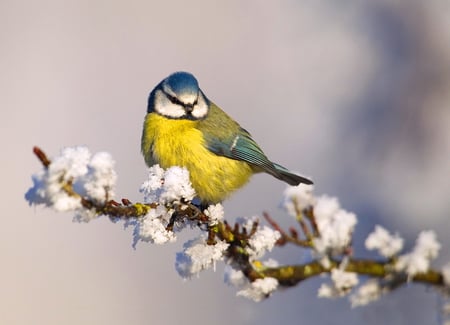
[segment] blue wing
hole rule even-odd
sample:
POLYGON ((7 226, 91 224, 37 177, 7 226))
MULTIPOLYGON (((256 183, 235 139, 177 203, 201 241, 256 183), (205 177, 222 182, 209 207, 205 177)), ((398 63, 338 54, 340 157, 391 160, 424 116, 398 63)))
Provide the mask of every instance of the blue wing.
POLYGON ((256 172, 262 171, 270 174, 277 178, 286 182, 291 185, 297 185, 301 183, 312 184, 311 180, 291 172, 282 166, 270 161, 258 145, 252 138, 249 132, 242 128, 233 120, 215 105, 211 103, 210 117, 203 121, 201 128, 203 132, 207 147, 210 151, 218 155, 237 160, 244 161, 250 164, 256 172))

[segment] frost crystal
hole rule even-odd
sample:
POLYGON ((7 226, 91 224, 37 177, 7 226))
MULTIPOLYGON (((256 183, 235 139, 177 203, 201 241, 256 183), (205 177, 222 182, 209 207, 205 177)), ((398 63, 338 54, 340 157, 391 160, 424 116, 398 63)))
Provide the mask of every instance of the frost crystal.
POLYGON ((406 254, 399 257, 395 267, 397 271, 405 271, 409 276, 413 276, 418 273, 422 273, 428 271, 430 263, 433 259, 437 257, 439 251, 441 246, 437 240, 434 231, 422 231, 419 235, 416 241, 416 244, 411 253, 406 254))
POLYGON ((51 176, 57 178, 61 177, 65 181, 77 178, 86 174, 88 170, 87 166, 91 157, 89 150, 86 147, 80 146, 76 147, 70 147, 62 149, 61 155, 53 159, 53 160, 48 168, 51 176))
POLYGON ((194 198, 195 192, 191 184, 189 177, 189 173, 187 169, 176 166, 167 169, 165 174, 163 187, 164 191, 161 195, 161 201, 169 203, 180 199, 181 198, 190 201, 194 198))
POLYGON ((189 179, 189 173, 187 169, 176 166, 171 167, 164 171, 159 165, 155 165, 149 168, 149 173, 148 180, 142 184, 140 191, 144 194, 144 201, 148 203, 155 203, 157 202, 163 204, 171 203, 175 201, 179 201, 182 199, 186 201, 190 201, 195 197, 195 192, 189 179))
POLYGON ((88 172, 83 182, 83 186, 88 197, 98 202, 102 202, 114 196, 114 187, 116 182, 117 176, 114 170, 114 165, 115 163, 110 154, 105 152, 99 152, 93 156, 88 166, 88 172))
POLYGON ((313 205, 315 201, 314 199, 313 192, 314 187, 312 185, 300 184, 297 186, 291 186, 287 187, 283 194, 283 200, 281 206, 286 210, 288 214, 294 217, 297 217, 298 212, 308 207, 313 205))
POLYGON ((77 209, 73 218, 73 221, 76 222, 89 222, 97 217, 98 215, 94 209, 77 209))
MULTIPOLYGON (((240 289, 236 294, 238 296, 242 296, 253 300, 257 302, 267 297, 272 292, 276 290, 278 285, 278 281, 273 278, 269 278, 261 279, 251 282, 246 277, 242 271, 234 268, 230 265, 226 265, 224 272, 224 282, 229 285, 233 286, 240 289)), ((278 267, 278 262, 274 260, 270 259, 259 265, 264 268, 267 267, 278 267)))
POLYGON ((357 221, 355 214, 346 211, 340 208, 339 204, 336 198, 332 198, 325 196, 319 197, 314 207, 314 213, 320 234, 319 238, 314 239, 315 248, 319 254, 325 254, 328 252, 335 253, 339 253, 350 244, 353 231, 357 221))
POLYGON ((52 207, 58 211, 69 211, 81 208, 81 203, 79 199, 69 195, 63 190, 62 185, 64 182, 71 181, 87 173, 87 165, 90 158, 90 154, 86 147, 75 147, 73 148, 66 148, 62 150, 60 156, 54 158, 50 165, 38 174, 33 175, 33 186, 26 194, 26 198, 30 204, 43 204, 52 207))
POLYGON ((336 289, 332 286, 328 284, 326 284, 322 283, 318 290, 317 296, 320 298, 335 298, 339 297, 339 295, 336 289))
POLYGON ((279 266, 279 262, 277 260, 270 258, 269 259, 263 262, 263 266, 265 267, 274 268, 279 266))
POLYGON ((333 298, 341 297, 349 293, 353 287, 357 285, 359 280, 356 273, 351 272, 347 272, 339 269, 332 269, 331 272, 331 279, 333 283, 331 285, 327 284, 322 284, 318 291, 318 297, 333 298))
POLYGON ((351 306, 356 307, 366 305, 374 301, 378 300, 382 293, 382 289, 379 284, 377 280, 368 280, 367 282, 357 288, 357 289, 350 297, 351 306))
POLYGON ((249 282, 242 271, 234 268, 229 265, 226 265, 224 272, 224 281, 226 284, 240 288, 242 288, 247 285, 249 284, 249 282))
MULTIPOLYGON (((255 259, 259 258, 267 252, 272 250, 276 242, 281 236, 279 232, 267 226, 258 226, 255 233, 251 236, 248 242, 247 252, 251 255, 251 259, 255 259)), ((251 232, 254 224, 258 221, 258 217, 253 217, 249 218, 238 218, 237 221, 239 223, 246 229, 247 233, 251 232)))
POLYGON ((237 296, 242 296, 246 298, 250 299, 256 302, 258 302, 265 298, 267 298, 271 293, 277 289, 278 283, 277 279, 268 277, 262 279, 258 279, 254 281, 249 284, 243 289, 237 292, 237 296))
POLYGON ((250 238, 248 242, 249 246, 247 249, 247 251, 252 257, 254 259, 262 257, 266 251, 271 251, 275 245, 276 241, 282 236, 278 231, 272 229, 267 226, 262 226, 264 227, 259 227, 255 234, 250 238))
MULTIPOLYGON (((33 175, 33 187, 29 189, 25 196, 30 204, 43 204, 53 208, 57 211, 77 211, 81 209, 81 202, 79 196, 69 194, 65 187, 68 184, 72 184, 73 188, 81 195, 100 202, 105 201, 108 197, 113 195, 116 179, 116 175, 113 169, 114 162, 108 153, 99 153, 91 157, 89 150, 85 147, 78 147, 69 147, 62 150, 60 155, 54 158, 51 162, 48 168, 44 168, 37 174, 33 175)), ((82 218, 88 220, 92 218, 86 212, 82 218)))
POLYGON ((129 223, 135 226, 134 235, 134 247, 140 240, 158 244, 175 241, 176 237, 173 231, 166 230, 174 211, 165 207, 174 202, 187 201, 191 201, 195 195, 195 192, 191 185, 187 169, 175 166, 165 170, 158 165, 155 165, 149 168, 148 178, 141 186, 140 191, 144 197, 144 202, 151 203, 158 203, 157 209, 151 209, 145 217, 129 223))
POLYGON ((349 290, 358 284, 358 279, 357 274, 352 272, 348 272, 338 269, 333 269, 331 272, 331 278, 333 282, 335 287, 340 291, 345 292, 349 290))
POLYGON ((203 237, 185 242, 183 252, 177 253, 176 258, 176 269, 181 277, 186 279, 190 278, 194 275, 198 275, 199 272, 210 267, 215 267, 215 262, 223 259, 223 254, 230 244, 220 241, 213 245, 208 245, 203 237))
POLYGON ((397 254, 402 250, 403 246, 403 239, 398 234, 392 235, 384 228, 378 225, 377 224, 374 231, 366 238, 365 245, 368 250, 378 250, 379 254, 387 258, 391 258, 393 256, 397 254))
POLYGON ((416 244, 415 250, 419 252, 424 255, 431 260, 437 257, 440 249, 441 247, 440 243, 437 241, 436 234, 434 231, 422 231, 419 235, 416 244))
POLYGON ((209 205, 207 209, 204 212, 205 215, 209 217, 209 225, 212 226, 217 225, 219 221, 223 220, 224 214, 224 210, 223 206, 219 203, 218 203, 214 205, 209 205))
POLYGON ((158 165, 154 165, 148 169, 148 179, 141 185, 140 190, 144 197, 144 202, 150 203, 154 202, 158 202, 162 189, 164 178, 165 170, 158 165))
POLYGON ((175 234, 171 231, 166 230, 166 226, 167 226, 170 220, 171 216, 171 212, 167 210, 164 206, 159 205, 156 209, 152 209, 148 212, 146 216, 135 221, 134 240, 133 246, 137 246, 136 245, 138 241, 142 241, 154 243, 159 244, 163 244, 167 242, 172 242, 176 240, 175 234))

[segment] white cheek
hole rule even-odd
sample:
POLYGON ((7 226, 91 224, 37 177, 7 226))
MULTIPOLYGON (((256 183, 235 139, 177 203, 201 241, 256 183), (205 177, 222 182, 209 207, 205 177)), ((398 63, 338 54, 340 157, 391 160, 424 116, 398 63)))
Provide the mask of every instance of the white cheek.
POLYGON ((204 118, 208 113, 209 108, 207 103, 203 97, 201 93, 198 98, 198 102, 197 105, 195 105, 192 112, 192 116, 198 119, 204 118))
POLYGON ((154 108, 155 112, 156 112, 162 115, 173 118, 179 118, 184 116, 186 112, 182 106, 173 103, 169 100, 167 98, 161 91, 157 91, 155 95, 155 104, 154 108))
POLYGON ((181 106, 171 103, 167 103, 165 104, 159 104, 156 108, 155 106, 155 111, 162 115, 173 118, 179 118, 184 116, 185 115, 185 111, 181 106))

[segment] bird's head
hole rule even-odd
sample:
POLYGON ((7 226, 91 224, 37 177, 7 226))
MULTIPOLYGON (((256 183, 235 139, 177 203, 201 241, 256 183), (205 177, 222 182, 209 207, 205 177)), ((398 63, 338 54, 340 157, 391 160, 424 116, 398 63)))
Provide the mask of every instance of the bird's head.
POLYGON ((185 72, 175 72, 166 78, 156 86, 150 94, 148 102, 148 113, 154 112, 171 119, 187 119, 196 120, 205 118, 208 114, 209 106, 208 100, 199 87, 198 82, 192 74, 185 72))

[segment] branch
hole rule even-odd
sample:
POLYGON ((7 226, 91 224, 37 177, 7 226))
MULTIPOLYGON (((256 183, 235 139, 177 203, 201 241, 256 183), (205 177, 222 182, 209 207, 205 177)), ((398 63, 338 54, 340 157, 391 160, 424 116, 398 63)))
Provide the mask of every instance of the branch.
MULTIPOLYGON (((290 265, 274 268, 269 268, 261 272, 264 276, 273 277, 277 279, 283 286, 292 286, 296 285, 300 282, 319 275, 330 272, 331 270, 339 267, 341 261, 332 261, 329 267, 324 267, 319 261, 315 261, 301 265, 290 265)), ((347 264, 344 271, 349 272, 353 272, 358 274, 382 279, 392 275, 392 265, 386 262, 361 259, 350 259, 347 264)), ((398 274, 395 280, 397 284, 405 284, 411 282, 417 282, 442 287, 444 286, 444 280, 442 274, 431 269, 426 272, 417 274, 410 279, 404 274, 398 274)))
MULTIPOLYGON (((118 202, 110 198, 112 193, 114 174, 111 170, 113 164, 110 160, 91 157, 85 169, 71 169, 74 157, 78 151, 85 155, 84 150, 72 151, 70 155, 59 157, 55 165, 40 148, 34 146, 33 151, 43 166, 45 173, 34 177, 35 185, 25 196, 32 203, 42 203, 54 208, 61 194, 54 194, 56 188, 67 197, 79 203, 73 210, 87 212, 95 218, 104 215, 115 221, 122 220, 135 226, 135 245, 138 240, 162 243, 173 240, 176 232, 182 230, 187 225, 198 228, 207 237, 185 243, 185 251, 177 257, 177 268, 182 276, 189 277, 213 264, 224 257, 236 272, 241 272, 247 280, 247 286, 238 293, 259 300, 269 295, 276 287, 266 288, 272 283, 267 279, 276 279, 278 285, 292 287, 307 279, 324 274, 332 274, 335 295, 340 296, 347 293, 358 281, 348 282, 349 273, 377 279, 381 288, 392 290, 406 283, 417 282, 449 290, 445 273, 429 268, 428 264, 441 248, 431 232, 420 234, 415 250, 408 254, 398 256, 404 241, 397 235, 393 236, 380 227, 366 240, 366 248, 377 249, 384 258, 380 260, 359 259, 352 256, 352 235, 357 216, 340 208, 336 199, 327 197, 313 198, 311 188, 291 187, 286 197, 285 207, 298 223, 298 230, 291 226, 286 232, 266 213, 262 213, 270 227, 260 225, 259 220, 249 220, 231 225, 223 219, 223 209, 221 205, 211 206, 202 211, 192 200, 189 184, 168 184, 166 172, 160 168, 151 169, 151 182, 142 190, 146 196, 154 201, 147 203, 133 203, 126 198, 118 202), (305 264, 276 266, 262 261, 261 256, 275 245, 283 246, 290 243, 302 248, 312 250, 315 259, 305 264), (344 274, 347 278, 346 285, 341 283, 337 274, 344 274), (422 258, 420 266, 413 263, 418 258, 422 258), (103 196, 95 195, 100 189, 103 196)), ((184 175, 182 169, 175 172, 184 175)))

